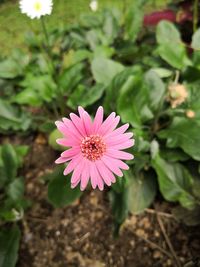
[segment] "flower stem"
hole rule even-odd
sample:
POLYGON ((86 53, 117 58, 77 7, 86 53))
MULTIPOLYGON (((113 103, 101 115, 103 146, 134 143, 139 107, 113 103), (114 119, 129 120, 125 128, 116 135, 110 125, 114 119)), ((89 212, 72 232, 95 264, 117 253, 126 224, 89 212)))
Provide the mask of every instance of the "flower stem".
POLYGON ((46 42, 46 45, 49 52, 50 52, 50 45, 48 33, 46 27, 45 21, 43 16, 41 16, 41 21, 40 19, 42 27, 46 42))
POLYGON ((194 1, 193 12, 193 31, 194 33, 197 29, 198 23, 198 0, 196 0, 194 1))

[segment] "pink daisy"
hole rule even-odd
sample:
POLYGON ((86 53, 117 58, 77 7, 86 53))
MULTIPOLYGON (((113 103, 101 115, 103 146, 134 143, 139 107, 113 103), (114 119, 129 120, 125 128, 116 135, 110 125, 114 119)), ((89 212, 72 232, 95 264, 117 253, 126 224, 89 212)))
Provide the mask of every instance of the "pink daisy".
POLYGON ((67 175, 73 171, 71 179, 71 187, 74 188, 80 183, 80 189, 83 191, 86 187, 90 179, 93 190, 97 187, 102 191, 104 188, 104 184, 109 186, 116 181, 114 174, 120 177, 124 176, 121 169, 125 170, 129 169, 128 165, 121 160, 130 160, 134 158, 131 154, 120 150, 134 146, 134 139, 131 139, 133 135, 132 133, 125 133, 129 126, 128 123, 116 129, 120 119, 114 112, 109 115, 105 121, 103 121, 103 108, 99 107, 97 111, 93 123, 88 113, 81 107, 78 107, 79 116, 73 113, 70 114, 70 119, 64 118, 62 120, 55 123, 58 129, 64 136, 62 139, 58 139, 57 143, 63 146, 70 147, 60 155, 62 156, 56 160, 57 164, 69 162, 64 171, 64 175, 67 175))

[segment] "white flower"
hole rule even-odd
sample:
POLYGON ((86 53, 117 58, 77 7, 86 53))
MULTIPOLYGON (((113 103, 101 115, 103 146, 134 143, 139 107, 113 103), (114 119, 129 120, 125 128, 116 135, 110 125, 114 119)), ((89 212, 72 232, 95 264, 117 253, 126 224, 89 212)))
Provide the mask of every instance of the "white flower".
POLYGON ((95 12, 96 10, 97 12, 98 6, 98 1, 97 0, 93 0, 90 2, 90 6, 91 10, 95 12))
POLYGON ((46 15, 50 15, 52 11, 52 8, 53 4, 52 0, 20 0, 20 8, 22 13, 24 13, 32 19, 37 18, 39 19, 41 16, 46 15))

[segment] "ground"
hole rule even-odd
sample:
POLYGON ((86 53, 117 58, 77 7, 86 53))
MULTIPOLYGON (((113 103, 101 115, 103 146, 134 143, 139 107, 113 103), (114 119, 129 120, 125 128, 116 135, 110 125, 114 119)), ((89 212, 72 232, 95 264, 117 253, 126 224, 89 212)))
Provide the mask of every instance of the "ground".
POLYGON ((155 206, 148 209, 141 215, 130 215, 122 226, 119 237, 113 239, 113 222, 109 205, 108 196, 107 192, 102 192, 95 190, 88 189, 79 200, 67 207, 60 209, 55 209, 47 202, 47 185, 45 181, 39 177, 53 170, 56 153, 47 146, 46 139, 39 135, 32 140, 33 144, 26 160, 25 168, 22 171, 26 178, 26 196, 33 201, 32 207, 27 211, 21 226, 23 232, 19 258, 18 267, 102 267, 152 267, 183 266, 188 262, 194 263, 194 267, 199 267, 198 263, 200 251, 200 227, 188 227, 177 222, 171 214, 171 206, 163 201, 157 200, 155 206))

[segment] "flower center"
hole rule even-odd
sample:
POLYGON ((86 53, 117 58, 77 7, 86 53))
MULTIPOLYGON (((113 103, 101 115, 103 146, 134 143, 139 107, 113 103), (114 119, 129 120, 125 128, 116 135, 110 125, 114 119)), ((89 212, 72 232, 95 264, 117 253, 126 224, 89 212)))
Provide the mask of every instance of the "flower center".
POLYGON ((105 143, 99 135, 90 135, 89 137, 85 137, 82 141, 80 147, 81 145, 81 151, 84 157, 91 161, 95 161, 100 159, 102 157, 106 150, 106 145, 105 143))
POLYGON ((36 1, 34 5, 34 9, 37 11, 40 11, 42 7, 41 3, 38 1, 36 1))

